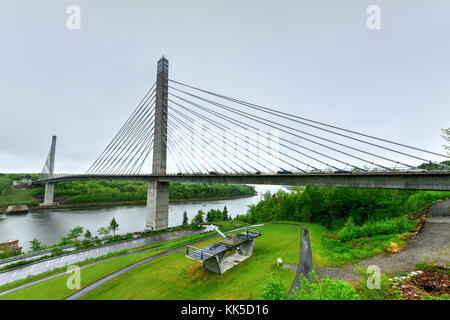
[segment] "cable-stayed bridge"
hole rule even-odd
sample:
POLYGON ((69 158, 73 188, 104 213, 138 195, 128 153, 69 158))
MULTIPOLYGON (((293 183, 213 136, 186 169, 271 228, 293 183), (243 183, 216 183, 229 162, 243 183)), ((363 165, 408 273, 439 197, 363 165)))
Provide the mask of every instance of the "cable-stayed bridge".
POLYGON ((450 190, 450 166, 443 162, 450 159, 447 155, 332 125, 230 97, 168 78, 168 60, 163 57, 158 62, 157 79, 125 123, 84 174, 59 175, 54 173, 54 165, 56 137, 52 138, 52 146, 42 172, 43 178, 33 183, 46 185, 44 204, 53 204, 54 183, 77 180, 140 180, 149 181, 147 226, 153 229, 168 228, 168 182, 183 182, 333 186, 340 187, 439 190, 450 190))

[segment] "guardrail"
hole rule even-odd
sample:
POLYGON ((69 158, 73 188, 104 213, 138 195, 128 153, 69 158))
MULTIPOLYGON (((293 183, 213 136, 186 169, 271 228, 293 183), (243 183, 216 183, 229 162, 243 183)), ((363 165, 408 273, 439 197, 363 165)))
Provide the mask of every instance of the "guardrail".
POLYGON ((0 260, 0 265, 2 265, 6 263, 9 263, 13 261, 22 260, 30 257, 42 255, 48 253, 50 253, 53 249, 57 248, 62 249, 66 249, 74 247, 71 243, 67 245, 40 250, 38 251, 30 252, 6 258, 0 260))
POLYGON ((254 227, 250 226, 246 227, 246 229, 247 235, 249 232, 254 233, 261 235, 262 233, 262 229, 258 227, 254 227))
POLYGON ((203 261, 205 256, 206 259, 214 256, 210 254, 202 250, 202 249, 191 246, 187 246, 186 249, 186 255, 196 259, 203 261))

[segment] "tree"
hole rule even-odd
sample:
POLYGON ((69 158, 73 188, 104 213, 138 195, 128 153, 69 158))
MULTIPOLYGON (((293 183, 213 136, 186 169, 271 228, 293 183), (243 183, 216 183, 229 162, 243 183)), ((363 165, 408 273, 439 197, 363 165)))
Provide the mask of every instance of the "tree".
POLYGON ((206 222, 210 223, 211 222, 213 221, 212 210, 209 210, 207 213, 206 218, 206 222))
POLYGON ((102 244, 102 240, 99 238, 97 237, 99 236, 95 236, 93 242, 94 240, 95 245, 100 246, 102 244))
POLYGON ((38 251, 42 249, 43 249, 43 247, 39 241, 35 238, 33 240, 29 241, 31 246, 32 251, 38 251))
POLYGON ((116 221, 114 217, 113 218, 110 223, 109 227, 113 232, 113 236, 115 236, 115 231, 119 229, 119 225, 116 221))
POLYGON ((192 219, 191 224, 195 227, 199 227, 204 223, 204 219, 203 217, 205 213, 201 210, 199 210, 196 216, 192 219))
POLYGON ((87 230, 84 235, 85 238, 87 239, 91 239, 92 237, 92 235, 90 231, 88 230, 87 230))
POLYGON ((450 156, 450 128, 446 128, 448 129, 441 129, 442 133, 443 133, 442 137, 443 137, 447 144, 442 146, 445 147, 443 148, 449 152, 447 152, 450 156))
POLYGON ((102 227, 98 229, 97 232, 100 235, 106 237, 110 234, 111 231, 109 227, 102 227))
POLYGON ((183 217, 182 225, 188 225, 188 221, 187 212, 185 211, 184 210, 183 217))
POLYGON ((225 204, 223 211, 223 220, 229 220, 230 218, 228 215, 228 211, 226 206, 225 204))
POLYGON ((83 227, 80 226, 76 226, 76 227, 69 231, 68 236, 69 239, 75 239, 75 241, 77 241, 79 236, 81 236, 83 233, 83 227))

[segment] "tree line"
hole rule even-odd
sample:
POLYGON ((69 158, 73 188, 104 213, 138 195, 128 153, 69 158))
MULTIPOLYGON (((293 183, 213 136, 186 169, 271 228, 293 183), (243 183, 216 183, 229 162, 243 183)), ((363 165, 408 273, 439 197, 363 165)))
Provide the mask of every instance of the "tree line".
MULTIPOLYGON (((61 195, 70 197, 64 202, 69 204, 95 202, 143 201, 147 199, 147 192, 148 184, 144 182, 134 181, 72 181, 68 182, 56 183, 55 195, 61 195)), ((255 194, 255 190, 253 186, 242 185, 187 183, 170 183, 169 188, 169 199, 197 199, 216 198, 236 196, 250 196, 255 194)), ((33 189, 33 196, 44 194, 44 187, 33 189)))

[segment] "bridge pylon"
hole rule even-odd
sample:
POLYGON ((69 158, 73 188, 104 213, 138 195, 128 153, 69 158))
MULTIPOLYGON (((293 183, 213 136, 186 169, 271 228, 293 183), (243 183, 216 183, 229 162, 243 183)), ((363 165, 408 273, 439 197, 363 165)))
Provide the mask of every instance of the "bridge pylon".
MULTIPOLYGON (((154 121, 152 174, 166 174, 167 152, 167 129, 168 107, 168 60, 163 56, 157 63, 156 97, 155 106, 155 123, 154 121)), ((169 182, 159 182, 155 181, 148 184, 147 206, 146 227, 152 230, 156 230, 168 228, 169 182)))
MULTIPOLYGON (((48 164, 47 164, 49 172, 49 178, 52 178, 54 173, 55 152, 56 150, 56 137, 54 134, 52 137, 52 142, 50 152, 47 160, 48 164)), ((44 201, 44 205, 52 205, 54 201, 54 195, 55 183, 46 183, 45 186, 44 201)))

